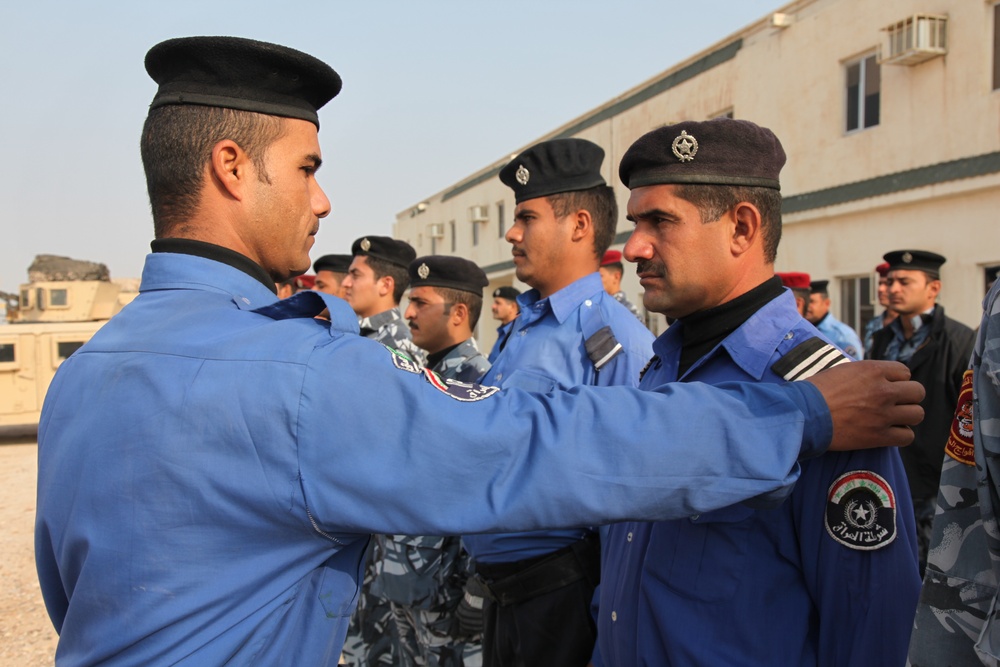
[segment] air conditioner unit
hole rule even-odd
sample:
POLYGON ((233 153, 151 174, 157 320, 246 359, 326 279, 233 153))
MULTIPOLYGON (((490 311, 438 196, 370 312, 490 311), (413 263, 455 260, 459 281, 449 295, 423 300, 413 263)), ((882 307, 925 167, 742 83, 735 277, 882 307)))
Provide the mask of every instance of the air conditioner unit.
POLYGON ((880 50, 879 63, 912 66, 947 53, 946 33, 947 15, 915 14, 882 29, 884 36, 880 50))
POLYGON ((439 239, 444 237, 444 223, 433 223, 428 226, 428 232, 430 237, 439 239))
POLYGON ((487 205, 476 205, 469 208, 469 217, 471 222, 487 222, 489 218, 487 205))
POLYGON ((794 19, 792 15, 784 13, 776 12, 771 15, 771 26, 775 28, 786 28, 790 26, 794 23, 794 19))

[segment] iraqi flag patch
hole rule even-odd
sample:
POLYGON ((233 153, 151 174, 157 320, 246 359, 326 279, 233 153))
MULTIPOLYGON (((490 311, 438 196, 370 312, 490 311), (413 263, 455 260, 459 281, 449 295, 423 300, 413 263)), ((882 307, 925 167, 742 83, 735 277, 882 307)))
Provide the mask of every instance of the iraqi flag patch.
POLYGON ((896 503, 894 493, 886 480, 872 471, 856 470, 841 475, 830 486, 825 516, 826 530, 834 540, 850 548, 860 550, 877 550, 889 544, 896 538, 896 503))
POLYGON ((453 399, 464 402, 480 401, 487 398, 500 391, 499 387, 460 382, 455 380, 444 379, 429 369, 424 369, 423 372, 426 380, 433 386, 453 399))

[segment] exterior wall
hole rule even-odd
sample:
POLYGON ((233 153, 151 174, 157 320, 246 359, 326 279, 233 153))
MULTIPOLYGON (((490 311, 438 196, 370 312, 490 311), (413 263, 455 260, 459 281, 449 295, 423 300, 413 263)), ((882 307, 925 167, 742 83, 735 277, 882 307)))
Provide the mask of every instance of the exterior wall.
MULTIPOLYGON (((843 279, 870 275, 885 251, 917 247, 945 254, 941 301, 949 315, 972 326, 978 323, 986 267, 1000 265, 1000 232, 994 218, 1000 207, 1000 91, 992 91, 994 0, 799 0, 775 9, 791 19, 788 27, 773 27, 770 15, 599 107, 528 143, 569 135, 596 141, 606 149, 605 178, 615 186, 621 211, 615 248, 621 248, 632 226, 623 217, 629 193, 616 178, 619 159, 633 141, 651 129, 684 119, 706 119, 727 111, 775 130, 789 158, 782 174, 785 225, 776 271, 808 271, 815 279, 830 279, 834 313, 841 313, 840 288, 843 279), (882 28, 918 13, 947 14, 947 54, 913 66, 883 64, 880 68, 880 123, 867 129, 846 132, 846 63, 877 51, 886 36, 882 28)), ((429 198, 422 213, 398 215, 394 234, 414 244, 419 254, 431 252, 428 223, 445 222, 445 237, 435 251, 469 257, 488 270, 492 289, 501 284, 520 286, 514 277, 508 244, 499 236, 496 203, 504 200, 507 226, 515 209, 512 195, 496 176, 506 157, 429 198), (487 204, 491 219, 485 223, 470 223, 468 207, 487 204), (458 235, 452 252, 448 223, 454 219, 458 235), (480 225, 480 243, 472 245, 471 225, 480 225)), ((479 341, 487 348, 495 336, 487 310, 479 327, 479 341)), ((635 302, 641 302, 639 285, 627 270, 623 288, 635 302)), ((655 333, 665 325, 659 316, 649 319, 655 333)))

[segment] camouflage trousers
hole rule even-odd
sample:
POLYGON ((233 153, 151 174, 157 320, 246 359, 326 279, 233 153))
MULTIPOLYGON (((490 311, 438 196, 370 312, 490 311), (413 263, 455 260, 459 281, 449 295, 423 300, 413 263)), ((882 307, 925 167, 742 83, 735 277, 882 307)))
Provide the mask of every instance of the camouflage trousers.
POLYGON ((396 626, 392 621, 392 612, 389 602, 381 597, 369 593, 376 573, 377 550, 374 539, 368 552, 362 585, 359 595, 357 607, 351 619, 342 653, 342 663, 354 667, 385 667, 399 664, 396 648, 399 644, 398 639, 392 636, 396 626))
POLYGON ((457 640, 453 635, 457 619, 453 612, 427 610, 415 607, 390 603, 394 628, 391 634, 397 643, 395 650, 399 667, 482 667, 482 654, 479 636, 466 640, 457 640))

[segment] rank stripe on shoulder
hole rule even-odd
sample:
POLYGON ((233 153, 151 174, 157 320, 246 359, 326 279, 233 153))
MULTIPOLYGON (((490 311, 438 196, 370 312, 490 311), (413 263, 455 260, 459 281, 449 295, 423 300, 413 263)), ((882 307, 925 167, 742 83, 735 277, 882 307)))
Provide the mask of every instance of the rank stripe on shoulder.
POLYGON ((805 341, 794 348, 772 365, 771 370, 788 381, 804 380, 822 371, 842 363, 849 363, 850 359, 839 349, 816 336, 805 341))

